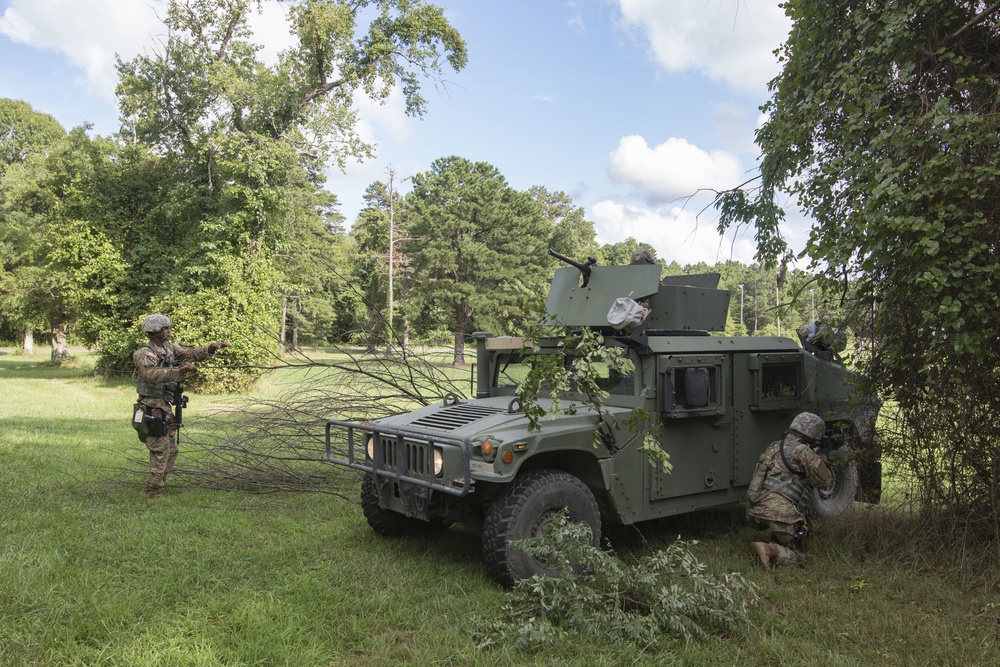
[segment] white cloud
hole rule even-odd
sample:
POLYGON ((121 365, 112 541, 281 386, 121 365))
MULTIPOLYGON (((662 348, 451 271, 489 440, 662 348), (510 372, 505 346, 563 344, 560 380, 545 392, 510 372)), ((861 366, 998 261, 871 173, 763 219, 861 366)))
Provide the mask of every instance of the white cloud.
POLYGON ((648 243, 656 249, 658 258, 666 263, 677 261, 681 266, 701 262, 712 264, 731 259, 747 263, 753 262, 755 247, 751 239, 738 235, 734 240, 730 237, 723 238, 716 232, 714 218, 697 219, 696 213, 679 207, 656 209, 619 203, 609 200, 604 200, 592 206, 588 216, 594 221, 599 243, 613 243, 629 237, 648 243))
POLYGON ((739 160, 733 155, 725 151, 717 150, 707 152, 681 138, 671 138, 657 146, 651 148, 643 137, 635 135, 622 137, 617 148, 609 154, 608 175, 613 182, 626 184, 634 193, 653 203, 662 203, 690 196, 702 188, 724 189, 734 187, 744 180, 744 171, 739 160))
POLYGON ((162 26, 158 18, 165 13, 165 0, 10 0, 8 6, 0 20, 0 33, 18 43, 63 54, 75 66, 83 70, 86 88, 91 94, 113 101, 117 77, 115 66, 115 53, 127 60, 140 52, 143 47, 151 44, 154 35, 162 33, 162 26))
MULTIPOLYGON (((155 50, 166 31, 160 19, 166 15, 166 0, 10 0, 7 9, 0 18, 0 34, 18 43, 63 54, 75 66, 83 70, 83 83, 90 94, 112 102, 118 79, 115 67, 115 54, 127 61, 144 51, 155 50)), ((266 63, 276 63, 278 53, 294 43, 288 29, 286 8, 282 3, 263 3, 260 13, 252 12, 248 20, 256 40, 263 45, 261 56, 266 63)))
POLYGON ((781 71, 773 51, 787 39, 791 24, 776 0, 738 0, 710 2, 703 0, 617 0, 625 26, 642 31, 648 39, 655 59, 667 72, 697 72, 717 81, 723 81, 735 89, 762 96, 766 91, 766 83, 781 71))

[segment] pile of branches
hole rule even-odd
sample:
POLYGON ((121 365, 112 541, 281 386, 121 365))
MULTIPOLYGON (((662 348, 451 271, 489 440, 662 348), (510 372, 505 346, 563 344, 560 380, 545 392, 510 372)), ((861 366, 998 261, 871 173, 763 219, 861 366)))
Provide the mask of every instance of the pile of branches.
MULTIPOLYGON (((383 346, 375 353, 345 346, 325 349, 324 354, 311 356, 301 351, 283 357, 273 356, 274 364, 261 370, 260 390, 207 408, 199 395, 191 396, 191 407, 184 413, 180 439, 181 454, 168 483, 172 486, 187 485, 220 490, 238 490, 254 493, 289 492, 318 492, 341 496, 347 487, 353 495, 355 478, 347 468, 330 464, 327 458, 326 425, 331 418, 362 423, 437 402, 446 394, 465 395, 470 390, 467 376, 441 365, 441 354, 430 350, 404 350, 398 346, 383 346)), ((134 448, 127 456, 127 474, 144 475, 148 464, 145 448, 134 448)), ((331 430, 331 455, 339 459, 347 458, 346 432, 336 428, 331 430)))

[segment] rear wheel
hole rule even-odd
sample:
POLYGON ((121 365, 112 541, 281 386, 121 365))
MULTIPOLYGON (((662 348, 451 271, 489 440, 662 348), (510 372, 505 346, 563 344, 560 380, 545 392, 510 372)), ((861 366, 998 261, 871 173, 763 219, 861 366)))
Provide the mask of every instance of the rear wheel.
POLYGON ((484 523, 482 540, 485 560, 491 576, 504 586, 511 587, 518 581, 539 573, 556 576, 559 570, 548 568, 516 547, 512 542, 543 535, 561 510, 566 509, 570 521, 587 523, 592 531, 592 545, 599 546, 601 533, 600 511, 593 494, 587 486, 577 478, 563 471, 542 469, 529 471, 521 475, 496 498, 489 509, 484 523))
POLYGON ((818 518, 833 518, 848 510, 852 505, 857 494, 859 483, 859 476, 858 469, 853 463, 844 462, 833 462, 834 486, 829 491, 812 490, 810 506, 812 516, 818 518))

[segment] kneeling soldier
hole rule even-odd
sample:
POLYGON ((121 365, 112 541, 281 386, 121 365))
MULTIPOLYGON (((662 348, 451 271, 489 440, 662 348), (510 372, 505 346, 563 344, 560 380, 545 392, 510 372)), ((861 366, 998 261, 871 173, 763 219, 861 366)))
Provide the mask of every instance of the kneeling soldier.
POLYGON ((772 533, 770 542, 752 542, 751 550, 765 567, 770 567, 797 563, 805 559, 811 527, 808 515, 808 508, 812 489, 829 490, 834 485, 834 477, 825 460, 810 445, 820 440, 825 433, 825 422, 817 415, 805 412, 794 418, 784 439, 771 443, 760 457, 747 494, 747 516, 752 525, 762 530, 769 529, 772 533))

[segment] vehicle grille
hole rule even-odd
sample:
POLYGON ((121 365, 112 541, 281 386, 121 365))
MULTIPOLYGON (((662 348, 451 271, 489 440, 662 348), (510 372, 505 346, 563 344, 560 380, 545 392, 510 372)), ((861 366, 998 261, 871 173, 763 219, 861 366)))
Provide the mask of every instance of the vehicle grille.
POLYGON ((428 467, 428 447, 427 443, 404 440, 403 452, 405 457, 405 469, 400 464, 399 451, 396 446, 396 439, 391 437, 380 437, 384 461, 388 469, 394 470, 398 473, 403 473, 408 471, 410 475, 425 476, 430 474, 428 467))
POLYGON ((464 404, 457 404, 443 409, 414 421, 413 425, 444 431, 451 431, 489 416, 503 412, 503 408, 464 404))

